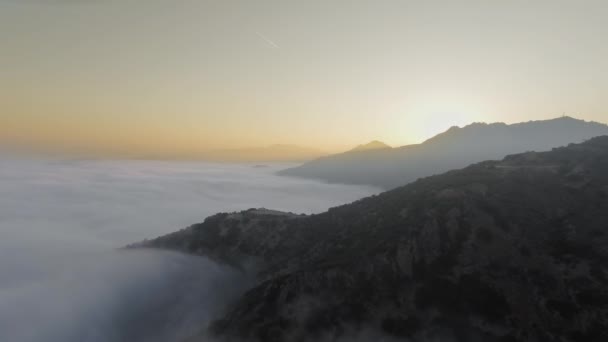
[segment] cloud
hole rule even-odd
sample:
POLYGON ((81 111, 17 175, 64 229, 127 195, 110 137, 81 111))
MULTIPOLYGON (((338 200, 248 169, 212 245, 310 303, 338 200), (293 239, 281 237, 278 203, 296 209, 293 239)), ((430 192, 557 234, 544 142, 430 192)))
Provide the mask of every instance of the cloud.
POLYGON ((313 213, 377 192, 375 188, 322 184, 316 182, 275 176, 274 172, 287 165, 270 165, 266 168, 255 168, 250 165, 211 164, 187 162, 61 160, 1 157, 0 162, 0 233, 0 341, 23 342, 111 342, 134 341, 159 342, 174 341, 198 331, 249 283, 247 276, 202 258, 156 251, 118 251, 116 247, 183 228, 219 211, 232 211, 256 207, 265 207, 297 212, 313 213))
POLYGON ((257 31, 256 30, 255 34, 270 47, 276 49, 280 49, 280 46, 277 44, 272 40, 266 36, 261 33, 257 31))

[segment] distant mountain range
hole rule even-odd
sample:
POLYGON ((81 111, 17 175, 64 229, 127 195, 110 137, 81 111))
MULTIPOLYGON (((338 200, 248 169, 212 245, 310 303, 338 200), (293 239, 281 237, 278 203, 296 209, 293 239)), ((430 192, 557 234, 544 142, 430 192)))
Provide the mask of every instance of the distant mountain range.
MULTIPOLYGON (((562 117, 556 119, 521 123, 509 125, 502 123, 475 123, 462 128, 454 127, 420 144, 393 148, 367 148, 363 145, 351 151, 319 158, 297 167, 281 171, 280 175, 318 179, 330 182, 353 184, 367 184, 389 189, 411 182, 421 177, 437 174, 450 170, 464 167, 472 163, 493 159, 500 159, 509 154, 525 151, 547 151, 554 147, 566 145, 570 143, 579 143, 596 136, 608 134, 608 125, 580 120, 569 117, 562 117)), ((372 146, 382 146, 382 143, 374 142, 372 146)))
POLYGON ((356 152, 374 150, 385 149, 389 149, 392 147, 380 141, 376 140, 375 140, 365 144, 359 145, 353 149, 348 152, 356 152))
MULTIPOLYGON (((227 308, 224 316, 211 326, 210 331, 223 341, 249 341, 272 342, 295 341, 387 341, 427 342, 432 341, 469 342, 608 341, 608 135, 547 152, 511 155, 500 161, 487 161, 441 175, 425 178, 405 186, 315 215, 300 215, 260 209, 214 215, 203 222, 172 234, 131 246, 175 250, 208 257, 238 268, 256 262, 257 281, 242 297, 227 308), (356 339, 357 333, 365 333, 365 339, 356 339)), ((580 127, 585 133, 590 125, 568 119, 517 125, 475 125, 462 129, 454 129, 425 143, 439 149, 454 141, 483 151, 470 131, 498 134, 514 129, 523 137, 549 128, 580 127)), ((510 136, 505 134, 489 141, 495 143, 510 136)), ((203 337, 194 337, 191 341, 208 341, 203 337)))
POLYGON ((300 162, 309 161, 328 154, 318 149, 287 144, 276 144, 265 147, 235 149, 227 149, 210 151, 203 154, 200 158, 215 161, 238 162, 300 162))

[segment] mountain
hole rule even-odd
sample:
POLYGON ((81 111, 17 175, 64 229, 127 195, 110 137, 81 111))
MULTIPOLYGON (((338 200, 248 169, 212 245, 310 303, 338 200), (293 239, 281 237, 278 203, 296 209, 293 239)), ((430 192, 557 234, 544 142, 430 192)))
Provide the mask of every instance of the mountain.
POLYGON ((322 151, 314 148, 303 147, 295 145, 283 144, 278 144, 265 147, 261 147, 237 149, 232 149, 216 150, 205 153, 202 158, 215 161, 244 162, 253 162, 266 161, 270 162, 305 161, 311 160, 327 154, 322 151))
POLYGON ((596 136, 608 134, 608 125, 580 120, 567 117, 557 119, 522 123, 509 125, 502 123, 487 124, 483 123, 475 123, 462 128, 454 127, 420 144, 404 146, 398 148, 364 151, 357 153, 345 153, 323 157, 294 168, 280 171, 279 175, 319 179, 331 182, 341 183, 373 185, 388 189, 409 183, 421 177, 437 174, 485 160, 502 158, 507 155, 524 151, 545 151, 557 146, 562 146, 572 143, 579 143, 596 136))
POLYGON ((359 145, 353 149, 348 152, 357 152, 373 150, 384 149, 389 149, 392 147, 380 141, 376 140, 375 140, 365 144, 359 145))
POLYGON ((536 341, 608 341, 608 135, 546 152, 531 152, 508 156, 500 161, 486 161, 458 170, 422 179, 405 186, 315 215, 299 215, 263 209, 218 214, 181 231, 131 246, 168 249, 206 256, 236 267, 255 264, 257 283, 226 310, 226 314, 209 328, 210 333, 230 341, 333 341, 340 337, 349 342, 359 332, 372 342, 383 336, 410 342, 443 341, 531 342, 536 341))

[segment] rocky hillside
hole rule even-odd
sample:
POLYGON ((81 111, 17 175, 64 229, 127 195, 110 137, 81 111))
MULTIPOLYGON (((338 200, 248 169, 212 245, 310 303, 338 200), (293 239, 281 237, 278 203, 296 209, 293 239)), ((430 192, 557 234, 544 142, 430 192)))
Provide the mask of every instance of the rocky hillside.
POLYGON ((206 256, 239 267, 255 262, 259 282, 226 310, 225 316, 208 329, 218 337, 236 341, 305 341, 332 340, 362 331, 408 341, 608 341, 608 137, 598 137, 587 142, 546 152, 511 155, 500 161, 487 161, 456 171, 419 180, 409 185, 316 215, 309 216, 254 209, 239 213, 219 214, 187 229, 136 245, 142 247, 173 249, 206 256))
POLYGON ((509 125, 502 123, 487 124, 483 123, 475 123, 462 128, 454 127, 420 144, 404 146, 390 149, 376 149, 351 153, 350 152, 323 157, 306 163, 300 166, 281 171, 279 175, 318 179, 336 183, 365 184, 390 189, 407 184, 419 178, 442 173, 486 160, 501 159, 510 154, 528 151, 545 151, 572 143, 580 143, 595 136, 608 135, 608 125, 580 120, 568 117, 562 117, 551 120, 533 121, 509 125))

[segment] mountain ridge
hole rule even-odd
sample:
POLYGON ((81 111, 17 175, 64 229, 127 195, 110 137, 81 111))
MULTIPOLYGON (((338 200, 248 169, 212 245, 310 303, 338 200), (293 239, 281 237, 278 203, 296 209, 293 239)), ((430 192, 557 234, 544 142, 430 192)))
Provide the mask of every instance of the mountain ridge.
POLYGON ((392 147, 378 140, 373 140, 368 143, 359 145, 356 147, 346 152, 357 152, 373 150, 382 149, 388 149, 392 148, 392 147))
POLYGON ((608 134, 608 125, 580 120, 569 117, 562 117, 557 119, 532 121, 508 125, 503 123, 474 123, 461 128, 455 126, 421 143, 379 150, 363 151, 356 154, 346 153, 322 157, 299 166, 280 171, 278 175, 317 179, 334 183, 359 184, 376 186, 386 189, 391 189, 408 183, 425 176, 437 174, 485 160, 500 159, 509 154, 527 151, 547 151, 554 147, 566 145, 570 143, 579 143, 596 136, 608 134))
POLYGON ((399 340, 417 341, 442 340, 463 342, 474 341, 599 341, 608 339, 608 234, 605 226, 608 214, 608 135, 545 152, 532 152, 510 155, 499 161, 486 161, 440 175, 427 177, 405 186, 315 215, 301 215, 254 209, 242 212, 217 214, 184 230, 132 246, 171 249, 209 257, 239 267, 255 259, 258 282, 209 328, 214 335, 232 341, 297 341, 334 340, 348 335, 349 331, 371 330, 399 340))

